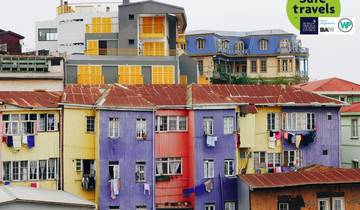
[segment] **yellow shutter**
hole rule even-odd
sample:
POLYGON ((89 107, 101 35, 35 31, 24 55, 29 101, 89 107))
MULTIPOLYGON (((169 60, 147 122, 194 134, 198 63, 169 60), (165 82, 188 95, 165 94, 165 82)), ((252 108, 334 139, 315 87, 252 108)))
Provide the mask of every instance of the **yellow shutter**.
POLYGON ((88 55, 99 55, 99 44, 98 40, 87 40, 87 49, 85 54, 88 55))
POLYGON ((118 82, 121 84, 133 85, 138 84, 144 84, 143 77, 141 70, 141 66, 118 66, 118 82))
POLYGON ((92 20, 92 28, 93 26, 92 31, 92 33, 101 33, 102 29, 101 31, 101 17, 93 17, 92 20))
POLYGON ((164 71, 164 75, 166 75, 165 79, 164 80, 164 84, 175 84, 175 71, 174 66, 165 66, 164 71))
POLYGON ((112 31, 112 18, 108 17, 104 17, 102 18, 101 19, 102 33, 111 33, 112 31))
POLYGON ((164 42, 144 42, 144 56, 165 56, 165 46, 164 42))
POLYGON ((78 76, 77 83, 80 84, 94 85, 103 84, 104 82, 104 78, 102 75, 102 70, 101 66, 82 65, 78 65, 78 69, 77 78, 78 76))
POLYGON ((201 75, 203 76, 199 76, 199 84, 209 84, 209 83, 205 76, 201 75))
POLYGON ((161 38, 164 34, 164 16, 158 16, 154 17, 154 29, 153 33, 157 35, 155 36, 161 36, 161 38))
POLYGON ((185 85, 188 84, 187 75, 181 75, 180 78, 180 84, 181 84, 185 85))
POLYGON ((152 84, 175 84, 175 67, 173 66, 153 66, 152 69, 152 84))

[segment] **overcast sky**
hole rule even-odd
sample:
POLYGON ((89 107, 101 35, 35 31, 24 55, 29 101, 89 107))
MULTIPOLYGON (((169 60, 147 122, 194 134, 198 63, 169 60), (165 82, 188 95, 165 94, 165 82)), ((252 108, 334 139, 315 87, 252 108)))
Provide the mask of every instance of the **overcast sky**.
MULTIPOLYGON (((158 0, 161 1, 185 7, 187 16, 188 26, 187 30, 207 29, 218 30, 244 31, 268 29, 283 29, 294 33, 298 33, 292 26, 288 20, 286 13, 286 0, 158 0)), ((360 66, 358 62, 360 59, 360 27, 355 23, 356 35, 309 36, 300 36, 304 46, 310 48, 310 74, 311 80, 321 79, 331 77, 340 77, 351 81, 360 83, 360 66)), ((54 18, 56 14, 56 8, 59 4, 60 0, 1 0, 0 7, 0 28, 6 30, 11 30, 25 36, 25 49, 33 49, 35 44, 34 38, 35 28, 35 21, 46 20, 54 18)), ((342 0, 342 7, 341 16, 348 16, 356 18, 357 23, 360 23, 360 0, 342 0)), ((69 3, 84 2, 107 2, 103 0, 69 0, 69 3)))

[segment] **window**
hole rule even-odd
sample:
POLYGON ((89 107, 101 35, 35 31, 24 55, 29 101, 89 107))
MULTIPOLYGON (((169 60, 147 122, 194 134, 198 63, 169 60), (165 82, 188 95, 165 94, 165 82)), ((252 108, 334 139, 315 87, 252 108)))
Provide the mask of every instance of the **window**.
POLYGON ((275 131, 279 130, 279 113, 268 113, 267 116, 267 128, 270 132, 271 129, 271 131, 275 131))
POLYGON ((120 210, 120 206, 109 206, 109 210, 120 210))
POLYGON ((225 202, 225 210, 235 210, 236 208, 235 202, 225 202))
POLYGON ((78 172, 82 171, 83 166, 82 165, 82 160, 77 159, 76 162, 76 166, 75 164, 76 168, 77 173, 78 172))
POLYGON ((205 39, 200 38, 196 40, 197 44, 197 49, 204 49, 205 47, 205 39))
POLYGON ((20 179, 20 163, 19 161, 16 161, 12 162, 12 179, 15 181, 19 181, 20 179))
POLYGON ((231 176, 235 175, 234 164, 234 160, 230 159, 226 160, 224 160, 224 175, 227 176, 231 176))
POLYGON ((152 66, 152 84, 175 84, 175 67, 173 66, 167 65, 169 66, 152 66))
POLYGON ((289 68, 288 70, 288 61, 286 60, 281 60, 281 71, 284 72, 288 72, 289 68))
POLYGON ((157 158, 156 161, 156 174, 157 176, 164 175, 181 175, 182 173, 182 159, 180 158, 157 158))
POLYGON ((53 29, 38 29, 38 41, 57 41, 58 37, 58 33, 56 28, 51 28, 53 29))
POLYGON ((10 181, 11 177, 11 162, 3 162, 3 180, 6 181, 10 181))
POLYGON ((112 179, 119 179, 120 177, 120 170, 119 161, 109 161, 109 178, 112 179))
POLYGON ((262 39, 258 42, 260 42, 260 50, 267 50, 268 48, 268 40, 264 39, 262 39))
POLYGON ((136 206, 136 210, 147 210, 147 207, 144 205, 140 205, 142 206, 136 206))
POLYGON ((109 137, 112 138, 118 138, 120 136, 119 131, 120 127, 120 123, 119 118, 109 118, 109 137))
POLYGON ((159 131, 164 131, 162 132, 169 131, 171 132, 176 131, 186 131, 187 129, 187 117, 183 116, 158 116, 157 119, 157 123, 156 130, 159 131))
POLYGON ((158 122, 159 128, 158 126, 158 131, 167 131, 168 129, 168 117, 166 116, 162 116, 158 117, 158 122))
POLYGON ((290 47, 290 43, 288 39, 282 39, 280 42, 280 48, 285 48, 289 49, 290 47))
POLYGON ((48 172, 47 170, 48 179, 55 179, 56 177, 56 159, 52 158, 48 160, 48 172))
POLYGON ((345 96, 339 96, 339 100, 343 102, 347 102, 347 97, 345 96))
POLYGON ((268 157, 267 162, 268 167, 272 168, 273 167, 277 167, 281 166, 281 153, 268 153, 267 155, 268 157))
POLYGON ((40 114, 39 117, 39 130, 37 131, 54 131, 55 129, 55 118, 54 114, 40 114))
POLYGON ((332 113, 328 113, 327 116, 327 118, 330 122, 332 119, 332 115, 333 117, 332 113))
POLYGON ((283 116, 283 129, 288 130, 296 131, 297 130, 314 130, 315 128, 315 114, 313 113, 298 113, 295 112, 291 113, 284 113, 283 116))
POLYGON ((252 61, 251 62, 251 72, 253 73, 257 73, 257 62, 258 61, 254 60, 252 61))
POLYGON ((46 180, 47 178, 47 160, 39 160, 39 179, 42 180, 46 180))
POLYGON ((359 161, 354 159, 353 161, 352 159, 352 168, 359 168, 359 161))
POLYGON ((322 155, 327 156, 328 154, 328 150, 322 150, 322 155))
POLYGON ((145 172, 146 164, 145 162, 137 162, 136 165, 136 182, 146 182, 146 177, 145 174, 146 176, 145 172))
POLYGON ((358 139, 359 135, 358 130, 358 119, 351 119, 351 138, 358 139))
POLYGON ((267 60, 261 60, 260 63, 260 71, 264 73, 265 72, 267 72, 267 60))
POLYGON ((288 167, 300 167, 301 165, 301 151, 297 150, 291 150, 289 151, 284 151, 284 155, 283 164, 284 162, 283 166, 288 167))
POLYGON ((129 20, 134 20, 135 19, 135 15, 133 14, 129 14, 128 17, 129 20))
POLYGON ((29 174, 29 179, 32 180, 37 180, 38 178, 38 161, 34 160, 30 161, 29 162, 29 169, 30 167, 29 174))
POLYGON ((183 117, 179 116, 178 119, 178 126, 179 126, 178 130, 182 131, 186 131, 187 129, 187 117, 183 117))
POLYGON ((211 203, 212 204, 205 204, 205 210, 215 210, 215 204, 211 203))
POLYGON ((234 130, 234 121, 233 117, 224 117, 224 134, 233 134, 234 130))
POLYGON ((207 117, 206 116, 203 120, 204 124, 204 131, 205 135, 213 135, 213 118, 207 117))
POLYGON ((47 117, 47 131, 55 131, 55 115, 53 114, 48 114, 47 117))
POLYGON ((332 198, 333 206, 332 210, 345 210, 344 203, 344 198, 342 197, 334 197, 332 198))
POLYGON ((313 113, 307 113, 307 129, 310 130, 314 130, 315 128, 315 114, 313 113))
POLYGON ((19 132, 19 115, 17 114, 13 114, 9 115, 3 115, 3 119, 5 128, 5 133, 8 135, 17 135, 19 132))
POLYGON ((289 210, 289 204, 287 203, 279 203, 279 210, 289 210))
POLYGON ((86 119, 87 124, 86 129, 87 132, 94 132, 95 130, 95 117, 93 116, 87 116, 86 119))
POLYGON ((130 46, 134 46, 135 44, 135 40, 133 39, 129 39, 128 42, 129 47, 130 46))
POLYGON ((236 50, 243 51, 245 49, 244 42, 242 41, 240 41, 236 43, 235 48, 236 50))
POLYGON ((164 37, 165 29, 165 17, 163 16, 149 16, 147 17, 141 17, 141 21, 140 19, 141 25, 141 32, 140 37, 143 38, 162 38, 164 37))
POLYGON ((214 160, 205 160, 204 163, 204 178, 214 178, 214 160))
POLYGON ((254 167, 255 169, 266 168, 266 153, 264 152, 254 152, 254 167))
POLYGON ((224 49, 229 49, 229 44, 231 43, 227 40, 223 40, 222 43, 223 50, 224 49))
POLYGON ((322 199, 318 199, 318 210, 330 210, 329 199, 330 198, 320 198, 322 199))
POLYGON ((20 161, 20 180, 24 181, 28 179, 28 161, 20 161))
POLYGON ((197 63, 198 70, 201 75, 203 74, 204 68, 203 60, 198 60, 197 63))
POLYGON ((33 134, 35 133, 35 125, 37 117, 37 115, 35 114, 21 114, 20 117, 22 128, 22 133, 26 135, 33 134))
POLYGON ((138 118, 136 121, 136 138, 139 139, 145 139, 147 134, 147 131, 146 128, 147 130, 146 126, 147 128, 146 119, 144 118, 138 118))

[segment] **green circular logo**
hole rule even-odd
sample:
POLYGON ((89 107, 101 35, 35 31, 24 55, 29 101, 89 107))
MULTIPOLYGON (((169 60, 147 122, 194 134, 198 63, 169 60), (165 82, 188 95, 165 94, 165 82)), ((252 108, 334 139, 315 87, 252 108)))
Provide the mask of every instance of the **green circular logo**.
POLYGON ((290 21, 294 27, 300 30, 300 17, 339 17, 340 15, 341 7, 340 0, 288 0, 287 3, 287 14, 290 21))

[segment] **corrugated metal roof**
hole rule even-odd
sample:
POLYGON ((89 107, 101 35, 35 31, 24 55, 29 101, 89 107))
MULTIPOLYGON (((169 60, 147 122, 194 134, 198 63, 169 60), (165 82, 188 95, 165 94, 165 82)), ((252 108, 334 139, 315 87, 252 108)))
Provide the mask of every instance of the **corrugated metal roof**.
POLYGON ((360 169, 351 169, 329 168, 324 168, 320 170, 301 170, 296 172, 284 173, 260 174, 251 174, 239 175, 239 178, 244 182, 251 188, 255 189, 272 188, 284 187, 297 186, 312 185, 335 184, 343 184, 360 183, 360 169))
POLYGON ((342 103, 336 100, 313 93, 309 92, 289 86, 279 85, 193 85, 193 91, 200 91, 208 93, 206 95, 205 93, 199 94, 193 93, 193 97, 192 99, 193 103, 201 103, 204 101, 210 101, 215 100, 212 98, 219 98, 218 95, 219 95, 223 98, 229 98, 233 101, 240 103, 259 104, 299 104, 297 105, 306 104, 328 104, 341 105, 342 103))
POLYGON ((60 92, 35 91, 0 91, 0 102, 20 107, 29 108, 54 108, 58 107, 58 104, 61 98, 62 93, 60 92))
POLYGON ((343 107, 341 108, 341 112, 346 113, 356 112, 360 112, 360 102, 356 102, 358 103, 353 103, 352 105, 343 107))
POLYGON ((306 83, 298 85, 293 86, 297 87, 307 91, 322 92, 320 91, 340 92, 356 91, 360 91, 360 85, 349 81, 334 77, 334 78, 325 79, 306 83))
POLYGON ((88 105, 95 105, 95 104, 98 99, 105 91, 110 86, 106 85, 77 85, 73 84, 75 85, 67 85, 65 88, 61 103, 66 104, 88 105))
POLYGON ((66 192, 62 191, 43 189, 32 188, 28 187, 6 186, 0 186, 0 204, 2 203, 16 201, 28 201, 42 203, 49 203, 49 204, 53 203, 70 205, 87 207, 91 209, 95 209, 96 205, 91 202, 71 194, 66 192))
POLYGON ((216 34, 220 36, 229 37, 243 37, 247 36, 264 35, 273 35, 292 34, 288 32, 281 29, 274 29, 272 30, 261 30, 245 32, 234 31, 230 31, 210 30, 200 30, 188 31, 184 34, 189 35, 193 35, 212 34, 216 34))

